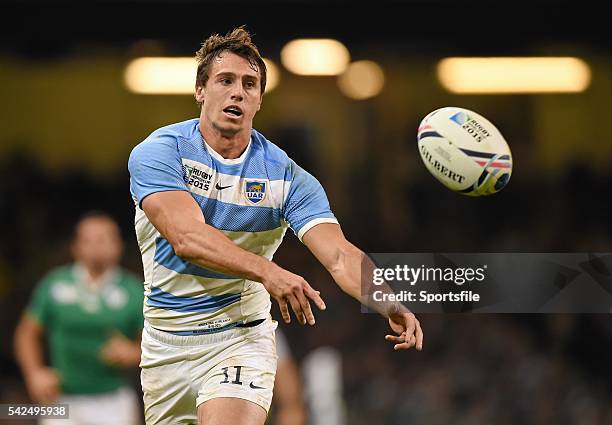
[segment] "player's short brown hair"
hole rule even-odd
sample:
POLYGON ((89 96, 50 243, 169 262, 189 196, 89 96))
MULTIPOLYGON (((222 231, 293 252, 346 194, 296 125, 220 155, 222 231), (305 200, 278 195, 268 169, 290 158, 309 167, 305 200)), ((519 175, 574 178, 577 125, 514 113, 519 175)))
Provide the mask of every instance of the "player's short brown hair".
POLYGON ((264 62, 255 44, 252 42, 250 33, 242 25, 223 36, 218 34, 214 34, 204 40, 200 48, 196 53, 196 59, 198 63, 196 81, 196 87, 205 86, 209 77, 208 72, 214 58, 218 57, 222 52, 227 51, 238 55, 248 60, 251 65, 259 71, 260 75, 260 90, 262 95, 265 91, 267 70, 264 62))

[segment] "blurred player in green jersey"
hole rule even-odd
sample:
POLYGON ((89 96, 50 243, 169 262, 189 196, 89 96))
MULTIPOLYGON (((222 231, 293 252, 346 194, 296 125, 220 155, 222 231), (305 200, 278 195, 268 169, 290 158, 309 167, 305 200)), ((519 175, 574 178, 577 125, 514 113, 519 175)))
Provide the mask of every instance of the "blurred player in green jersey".
POLYGON ((89 213, 78 222, 71 250, 76 262, 51 270, 37 286, 15 332, 16 359, 22 370, 30 397, 36 403, 69 403, 70 424, 140 424, 137 398, 126 377, 124 368, 137 366, 140 360, 140 338, 143 325, 142 305, 143 301, 142 282, 118 265, 123 249, 119 228, 112 218, 102 213, 89 213), (44 359, 44 340, 49 342, 50 366, 44 359))

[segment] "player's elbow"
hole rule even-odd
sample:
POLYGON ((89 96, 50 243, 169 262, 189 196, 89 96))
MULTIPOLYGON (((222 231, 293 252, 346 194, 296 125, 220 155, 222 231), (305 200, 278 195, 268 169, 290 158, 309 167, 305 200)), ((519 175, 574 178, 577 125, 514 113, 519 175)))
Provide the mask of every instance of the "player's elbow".
POLYGON ((361 250, 347 241, 343 246, 339 246, 334 255, 331 262, 327 264, 327 268, 331 275, 335 277, 339 277, 347 273, 352 267, 361 263, 361 259, 363 254, 361 250))
POLYGON ((186 261, 190 261, 197 258, 197 245, 194 240, 188 232, 184 233, 180 233, 174 236, 170 242, 176 255, 186 261))
POLYGON ((36 322, 34 318, 30 317, 28 313, 24 313, 21 318, 15 330, 13 339, 15 354, 19 357, 25 351, 31 351, 35 345, 35 342, 42 337, 42 327, 36 322))

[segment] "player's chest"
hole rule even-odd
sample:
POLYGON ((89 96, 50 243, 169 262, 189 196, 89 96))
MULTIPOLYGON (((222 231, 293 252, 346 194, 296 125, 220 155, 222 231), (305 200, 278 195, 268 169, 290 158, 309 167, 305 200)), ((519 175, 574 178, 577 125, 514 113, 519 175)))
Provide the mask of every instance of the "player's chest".
MULTIPOLYGON (((226 204, 220 209, 235 209, 231 207, 251 207, 281 209, 284 197, 285 186, 284 181, 273 180, 265 168, 255 169, 239 165, 220 168, 212 164, 207 164, 183 158, 183 178, 189 190, 197 199, 202 197, 202 205, 206 204, 210 205, 218 203, 226 204)), ((209 211, 217 208, 208 208, 209 211)))
POLYGON ((50 295, 52 304, 54 308, 54 314, 55 318, 66 324, 77 324, 86 323, 90 321, 98 323, 108 321, 112 322, 121 316, 127 310, 129 302, 129 294, 127 290, 119 285, 108 285, 97 290, 89 290, 84 284, 59 281, 52 286, 50 295))

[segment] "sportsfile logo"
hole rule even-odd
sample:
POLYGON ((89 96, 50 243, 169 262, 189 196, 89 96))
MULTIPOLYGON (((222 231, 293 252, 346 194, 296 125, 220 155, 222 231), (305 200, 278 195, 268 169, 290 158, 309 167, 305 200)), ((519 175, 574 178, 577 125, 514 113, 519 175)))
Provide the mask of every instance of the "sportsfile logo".
POLYGON ((458 112, 449 118, 451 120, 459 125, 464 129, 478 142, 480 142, 491 135, 485 128, 485 127, 473 118, 463 112, 458 112))
POLYGON ((193 166, 183 165, 184 171, 184 179, 187 185, 201 189, 207 191, 209 190, 212 177, 212 174, 210 174, 193 166))
POLYGON ((411 267, 407 265, 397 265, 392 268, 374 268, 372 281, 374 285, 381 285, 387 281, 404 282, 412 286, 420 282, 448 282, 460 286, 466 283, 477 282, 482 282, 486 277, 485 273, 487 265, 480 267, 459 267, 455 268, 447 267, 443 268, 439 267, 426 267, 424 264, 419 267, 411 267))

